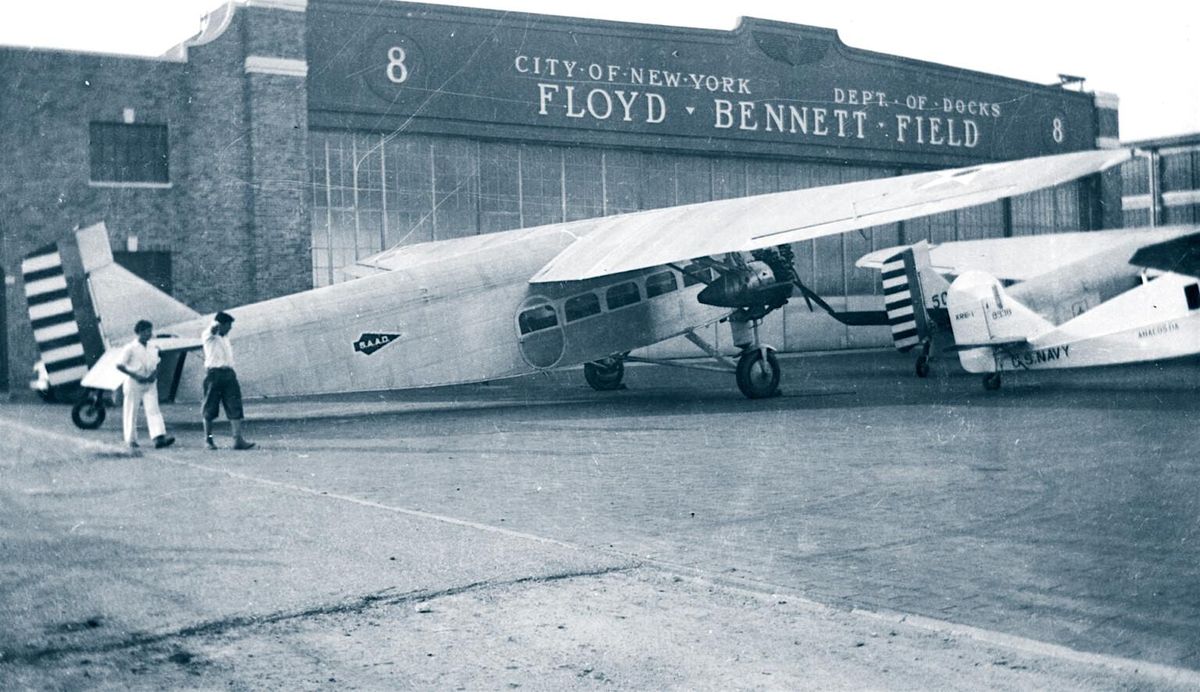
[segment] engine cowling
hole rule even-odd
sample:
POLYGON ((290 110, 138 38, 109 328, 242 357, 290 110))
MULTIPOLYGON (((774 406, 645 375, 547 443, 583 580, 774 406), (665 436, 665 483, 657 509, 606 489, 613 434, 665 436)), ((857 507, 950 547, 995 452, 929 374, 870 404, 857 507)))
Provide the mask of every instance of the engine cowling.
POLYGON ((697 297, 700 303, 719 307, 740 308, 767 308, 768 311, 782 306, 792 294, 793 286, 790 281, 781 281, 769 265, 762 261, 751 261, 734 271, 726 272, 700 292, 697 297))

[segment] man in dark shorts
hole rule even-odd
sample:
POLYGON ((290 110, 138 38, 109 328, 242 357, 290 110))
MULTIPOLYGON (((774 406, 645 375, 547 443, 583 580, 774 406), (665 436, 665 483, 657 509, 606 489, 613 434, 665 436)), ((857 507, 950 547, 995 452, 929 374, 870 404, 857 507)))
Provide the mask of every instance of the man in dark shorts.
POLYGON ((234 449, 247 450, 254 447, 255 443, 246 441, 241 434, 243 415, 241 390, 234 369, 233 355, 228 335, 235 319, 227 313, 218 311, 212 324, 201 334, 206 372, 203 384, 203 402, 202 406, 203 424, 207 448, 214 451, 217 447, 212 436, 212 424, 222 407, 230 422, 234 439, 234 449))

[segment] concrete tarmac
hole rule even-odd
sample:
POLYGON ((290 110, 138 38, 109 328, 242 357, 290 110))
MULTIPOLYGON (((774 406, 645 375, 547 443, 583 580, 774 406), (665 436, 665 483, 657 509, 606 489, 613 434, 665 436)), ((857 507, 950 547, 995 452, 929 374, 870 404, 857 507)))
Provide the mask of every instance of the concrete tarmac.
POLYGON ((915 379, 910 358, 886 352, 784 358, 783 397, 743 400, 729 375, 649 367, 629 367, 624 392, 593 393, 576 370, 484 385, 248 404, 248 433, 259 449, 205 451, 194 407, 164 407, 177 446, 132 457, 120 448, 119 411, 97 432, 74 430, 65 407, 26 402, 0 405, 0 677, 1 687, 294 687, 548 689, 1108 688, 1193 689, 1200 687, 1200 427, 1200 362, 1012 375, 996 393, 942 360, 929 380, 915 379))

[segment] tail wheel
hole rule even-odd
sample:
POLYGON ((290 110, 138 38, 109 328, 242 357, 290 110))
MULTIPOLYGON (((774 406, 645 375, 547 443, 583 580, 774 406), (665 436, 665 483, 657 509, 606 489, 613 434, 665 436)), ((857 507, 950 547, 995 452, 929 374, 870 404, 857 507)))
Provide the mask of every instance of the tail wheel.
POLYGON ((781 377, 781 370, 774 352, 764 348, 755 348, 744 351, 738 362, 736 373, 737 384, 740 390, 747 398, 754 399, 775 396, 778 392, 778 388, 781 377))
POLYGON ((607 359, 603 361, 584 363, 584 375, 587 382, 592 388, 598 391, 613 391, 621 388, 624 372, 624 366, 623 361, 616 359, 607 359))
POLYGON ((71 417, 74 424, 81 429, 90 430, 99 428, 103 423, 106 417, 106 410, 102 397, 89 396, 76 403, 72 408, 71 417))
POLYGON ((983 386, 985 390, 990 391, 998 390, 1001 386, 1001 377, 1000 373, 989 373, 983 377, 983 386))

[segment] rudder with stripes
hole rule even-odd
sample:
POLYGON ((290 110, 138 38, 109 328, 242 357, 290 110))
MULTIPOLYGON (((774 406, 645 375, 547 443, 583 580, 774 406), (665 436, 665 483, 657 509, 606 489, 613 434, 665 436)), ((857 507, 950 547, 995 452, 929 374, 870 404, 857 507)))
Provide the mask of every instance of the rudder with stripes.
POLYGON ((932 269, 929 258, 929 246, 925 241, 908 247, 887 259, 883 264, 881 277, 886 311, 894 345, 899 350, 903 352, 930 340, 940 323, 930 312, 935 311, 945 317, 945 293, 949 285, 942 276, 932 269))
POLYGON ((57 245, 52 243, 27 254, 21 265, 28 312, 38 352, 52 387, 79 385, 89 366, 73 300, 70 292, 61 254, 57 245))

